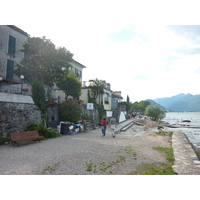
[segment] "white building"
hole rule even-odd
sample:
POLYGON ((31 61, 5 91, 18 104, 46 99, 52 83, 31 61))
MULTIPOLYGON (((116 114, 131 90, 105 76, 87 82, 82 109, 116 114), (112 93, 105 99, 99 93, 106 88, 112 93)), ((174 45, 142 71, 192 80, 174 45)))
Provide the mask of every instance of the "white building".
MULTIPOLYGON (((76 74, 80 81, 81 83, 82 81, 82 72, 83 68, 87 68, 85 66, 78 62, 74 60, 71 62, 70 63, 72 66, 70 70, 71 70, 76 74)), ((63 91, 58 89, 56 86, 56 84, 54 88, 53 86, 52 94, 54 101, 61 103, 62 102, 65 100, 65 96, 66 96, 64 92, 63 91)), ((70 96, 69 98, 74 98, 70 96)))
POLYGON ((16 67, 15 65, 19 63, 24 57, 24 53, 20 51, 23 47, 23 43, 26 41, 29 36, 27 33, 15 26, 11 25, 0 25, 0 79, 1 83, 0 84, 2 85, 6 83, 19 83, 21 82, 19 77, 14 74, 13 75, 13 71, 16 67))

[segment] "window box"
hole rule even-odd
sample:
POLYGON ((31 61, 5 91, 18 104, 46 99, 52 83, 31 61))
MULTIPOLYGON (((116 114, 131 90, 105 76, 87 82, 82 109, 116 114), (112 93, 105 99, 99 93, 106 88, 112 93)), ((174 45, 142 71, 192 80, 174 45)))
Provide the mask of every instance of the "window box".
POLYGON ((108 104, 109 104, 109 101, 106 101, 103 103, 108 104))

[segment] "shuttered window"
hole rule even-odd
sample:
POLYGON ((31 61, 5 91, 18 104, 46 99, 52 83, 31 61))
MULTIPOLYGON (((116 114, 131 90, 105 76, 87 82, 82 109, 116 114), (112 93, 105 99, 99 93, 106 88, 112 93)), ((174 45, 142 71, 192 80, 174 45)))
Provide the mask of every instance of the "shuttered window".
POLYGON ((7 62, 7 70, 6 79, 12 81, 13 79, 13 75, 14 65, 14 61, 8 59, 7 62))
POLYGON ((14 56, 15 56, 16 41, 16 37, 15 39, 14 37, 9 35, 9 39, 8 50, 8 54, 14 56))

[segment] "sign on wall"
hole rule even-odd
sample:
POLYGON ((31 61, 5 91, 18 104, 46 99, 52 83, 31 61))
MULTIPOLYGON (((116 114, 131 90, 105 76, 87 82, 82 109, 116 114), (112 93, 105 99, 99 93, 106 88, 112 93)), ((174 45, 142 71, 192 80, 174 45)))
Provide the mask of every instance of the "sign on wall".
POLYGON ((94 104, 92 103, 87 103, 87 110, 93 110, 94 108, 94 104))

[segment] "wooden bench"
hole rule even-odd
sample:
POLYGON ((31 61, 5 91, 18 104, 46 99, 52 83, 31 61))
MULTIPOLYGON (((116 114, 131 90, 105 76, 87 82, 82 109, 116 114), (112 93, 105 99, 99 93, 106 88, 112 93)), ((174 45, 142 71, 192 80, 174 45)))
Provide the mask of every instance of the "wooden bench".
POLYGON ((40 139, 44 138, 43 136, 39 136, 38 131, 27 131, 25 132, 21 132, 9 133, 9 134, 11 138, 12 143, 13 141, 13 147, 16 143, 17 144, 19 148, 19 145, 20 147, 19 142, 24 141, 34 141, 38 140, 40 143, 40 139))

